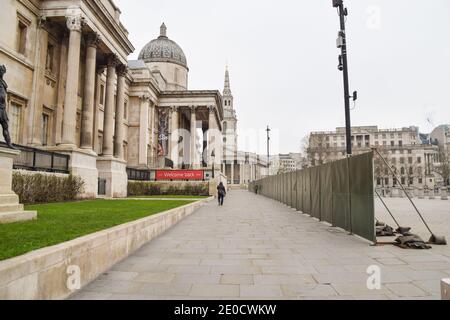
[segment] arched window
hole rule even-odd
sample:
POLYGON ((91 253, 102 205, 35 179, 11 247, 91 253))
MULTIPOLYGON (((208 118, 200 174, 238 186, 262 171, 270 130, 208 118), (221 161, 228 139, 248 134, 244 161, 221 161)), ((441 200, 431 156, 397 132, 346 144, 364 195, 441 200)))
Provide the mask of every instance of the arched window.
POLYGON ((401 174, 404 175, 405 173, 405 169, 403 166, 401 169, 401 174))
POLYGON ((223 124, 223 132, 226 133, 228 129, 228 125, 226 121, 224 121, 223 124))

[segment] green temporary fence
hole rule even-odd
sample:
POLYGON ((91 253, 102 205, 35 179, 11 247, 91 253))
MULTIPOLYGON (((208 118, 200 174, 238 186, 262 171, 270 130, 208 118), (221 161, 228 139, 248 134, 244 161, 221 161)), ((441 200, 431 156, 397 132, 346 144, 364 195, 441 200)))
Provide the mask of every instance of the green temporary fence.
POLYGON ((373 190, 374 186, 373 173, 373 153, 366 153, 323 165, 294 172, 276 175, 249 184, 249 190, 254 191, 256 185, 262 195, 279 201, 304 213, 367 239, 375 242, 375 232, 374 201, 373 190))

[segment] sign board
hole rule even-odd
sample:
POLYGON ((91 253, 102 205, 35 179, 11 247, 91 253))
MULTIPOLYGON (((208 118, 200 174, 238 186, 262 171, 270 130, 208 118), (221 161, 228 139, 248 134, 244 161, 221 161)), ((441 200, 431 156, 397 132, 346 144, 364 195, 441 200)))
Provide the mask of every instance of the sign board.
POLYGON ((202 180, 204 179, 204 175, 203 171, 199 170, 157 170, 156 173, 155 179, 156 181, 173 180, 177 180, 181 181, 186 180, 202 180))

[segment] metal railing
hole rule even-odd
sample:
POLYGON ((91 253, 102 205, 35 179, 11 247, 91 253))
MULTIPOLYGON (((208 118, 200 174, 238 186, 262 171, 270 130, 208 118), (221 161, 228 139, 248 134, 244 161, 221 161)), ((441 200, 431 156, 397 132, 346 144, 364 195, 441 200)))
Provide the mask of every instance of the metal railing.
MULTIPOLYGON (((13 146, 20 151, 21 151, 20 155, 15 158, 13 164, 13 169, 18 169, 30 171, 38 171, 58 173, 69 174, 69 167, 70 157, 71 156, 43 150, 35 148, 18 145, 13 146)), ((0 142, 0 145, 5 146, 5 144, 0 142)))

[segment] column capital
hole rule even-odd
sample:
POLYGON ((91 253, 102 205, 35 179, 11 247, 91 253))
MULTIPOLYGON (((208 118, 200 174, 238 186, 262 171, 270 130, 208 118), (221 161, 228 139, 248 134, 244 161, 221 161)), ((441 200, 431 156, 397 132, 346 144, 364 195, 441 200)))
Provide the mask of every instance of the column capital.
POLYGON ((97 48, 101 41, 101 37, 98 33, 94 32, 87 34, 86 39, 86 44, 88 47, 92 47, 97 48))
POLYGON ((74 16, 70 16, 66 17, 66 23, 67 27, 70 31, 74 31, 81 32, 84 25, 84 17, 80 15, 76 15, 74 16))
POLYGON ((196 105, 193 105, 189 106, 189 108, 191 111, 192 112, 196 112, 197 106, 196 105))
POLYGON ((106 66, 107 65, 97 65, 96 68, 96 73, 99 75, 103 74, 105 70, 106 66))
POLYGON ((116 68, 119 64, 120 63, 118 58, 116 54, 109 54, 107 57, 107 63, 106 61, 107 67, 112 67, 116 68))
POLYGON ((178 111, 178 107, 176 106, 170 106, 169 108, 170 112, 177 112, 178 111))
POLYGON ((141 95, 140 94, 139 99, 142 101, 149 101, 151 98, 150 94, 146 93, 141 95))
POLYGON ((128 71, 128 67, 126 65, 122 64, 118 64, 116 68, 117 75, 120 77, 124 77, 127 73, 128 71))
POLYGON ((207 106, 207 108, 209 112, 209 113, 213 113, 215 108, 216 107, 209 105, 211 106, 207 106))

